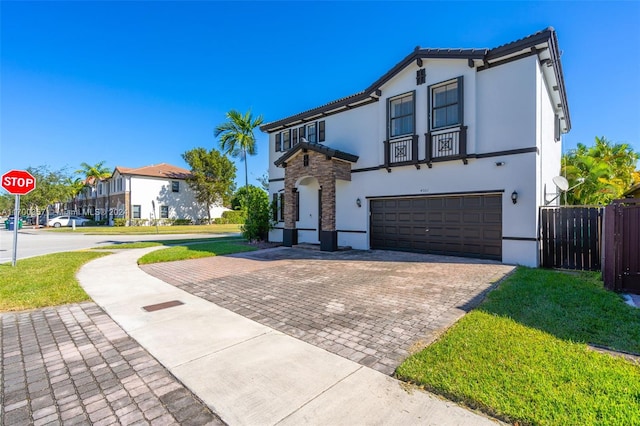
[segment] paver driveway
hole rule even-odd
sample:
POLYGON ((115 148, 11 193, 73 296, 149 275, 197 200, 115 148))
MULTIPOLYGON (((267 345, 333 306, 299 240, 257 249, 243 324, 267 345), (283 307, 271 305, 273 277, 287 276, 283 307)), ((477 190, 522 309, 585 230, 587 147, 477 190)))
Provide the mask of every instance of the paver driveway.
POLYGON ((514 267, 494 262, 452 257, 385 251, 350 251, 330 253, 298 248, 276 248, 237 255, 146 265, 142 267, 147 273, 234 312, 386 374, 391 374, 410 352, 429 343, 480 301, 493 284, 512 271, 514 267))

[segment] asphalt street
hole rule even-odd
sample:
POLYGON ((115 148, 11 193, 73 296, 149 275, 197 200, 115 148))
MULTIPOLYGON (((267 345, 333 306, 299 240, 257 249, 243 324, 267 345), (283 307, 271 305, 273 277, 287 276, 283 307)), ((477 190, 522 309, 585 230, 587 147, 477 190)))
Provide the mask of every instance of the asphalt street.
MULTIPOLYGON (((84 235, 77 231, 72 233, 49 232, 43 229, 30 229, 24 228, 18 232, 17 259, 22 259, 52 253, 83 249, 124 242, 145 241, 163 239, 161 240, 218 237, 223 237, 227 234, 186 234, 114 235, 84 235)), ((0 229, 0 263, 11 262, 13 253, 13 231, 0 229)))

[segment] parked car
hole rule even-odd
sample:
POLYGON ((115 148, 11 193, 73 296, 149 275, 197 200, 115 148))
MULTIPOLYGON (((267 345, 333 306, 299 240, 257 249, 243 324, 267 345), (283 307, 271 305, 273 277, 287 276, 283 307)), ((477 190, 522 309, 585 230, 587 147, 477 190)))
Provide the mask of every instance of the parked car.
POLYGON ((54 213, 50 213, 48 219, 47 218, 46 213, 44 213, 40 215, 39 220, 39 225, 45 226, 46 224, 47 226, 48 221, 52 220, 60 216, 59 214, 54 213))
POLYGON ((64 216, 59 216, 49 220, 48 222, 48 226, 56 227, 57 228, 63 226, 72 226, 74 220, 76 226, 84 226, 90 220, 80 217, 76 216, 62 215, 64 216))

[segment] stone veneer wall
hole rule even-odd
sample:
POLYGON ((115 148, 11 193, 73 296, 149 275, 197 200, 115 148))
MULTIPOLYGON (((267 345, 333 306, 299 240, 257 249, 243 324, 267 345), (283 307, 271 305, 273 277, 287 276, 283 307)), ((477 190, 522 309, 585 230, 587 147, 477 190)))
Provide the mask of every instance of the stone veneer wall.
POLYGON ((296 189, 296 184, 301 178, 309 176, 316 178, 322 190, 322 216, 321 231, 336 231, 336 201, 335 195, 336 185, 336 179, 351 181, 351 163, 329 158, 323 154, 313 151, 302 151, 287 162, 285 172, 285 209, 284 213, 285 229, 295 229, 295 213, 296 209, 294 193, 296 189), (304 155, 308 155, 308 165, 304 166, 304 155))

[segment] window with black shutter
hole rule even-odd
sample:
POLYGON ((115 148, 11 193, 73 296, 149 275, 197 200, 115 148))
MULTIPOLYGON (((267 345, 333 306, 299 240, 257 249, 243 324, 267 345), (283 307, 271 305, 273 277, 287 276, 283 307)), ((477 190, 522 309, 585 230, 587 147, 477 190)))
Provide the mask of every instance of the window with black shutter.
POLYGON ((416 71, 416 84, 418 85, 425 84, 426 80, 426 70, 423 68, 416 71))
POLYGON ((317 143, 317 137, 316 133, 317 127, 315 121, 314 123, 308 124, 306 127, 307 137, 306 137, 310 144, 311 143, 317 143))
POLYGON ((462 76, 455 79, 435 85, 430 87, 431 129, 439 129, 463 124, 463 78, 462 76))
POLYGON ((305 126, 301 126, 300 128, 299 126, 299 135, 300 141, 301 139, 306 137, 305 128, 305 126))
POLYGON ((292 129, 291 128, 292 136, 292 146, 296 146, 298 143, 299 142, 298 137, 298 129, 296 128, 292 129))
POLYGON ((318 124, 318 142, 324 142, 325 140, 325 121, 319 121, 318 124))

